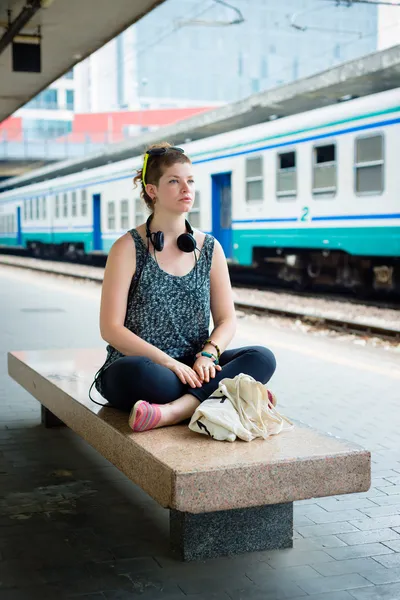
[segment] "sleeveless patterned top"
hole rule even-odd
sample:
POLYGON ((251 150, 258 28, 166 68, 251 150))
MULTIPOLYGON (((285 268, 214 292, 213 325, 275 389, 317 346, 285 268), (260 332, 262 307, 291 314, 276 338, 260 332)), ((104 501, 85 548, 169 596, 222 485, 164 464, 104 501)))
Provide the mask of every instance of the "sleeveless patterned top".
MULTIPOLYGON (((180 359, 192 357, 199 351, 209 335, 210 313, 210 274, 215 238, 206 234, 203 245, 195 267, 187 274, 183 276, 172 275, 161 269, 152 255, 147 255, 147 246, 135 228, 129 231, 134 241, 136 249, 136 269, 129 289, 126 314, 124 325, 139 337, 163 351, 173 358, 180 359), (139 285, 137 279, 140 274, 139 285)), ((95 380, 95 387, 102 395, 101 373, 116 360, 124 355, 112 346, 108 344, 106 360, 95 380)))

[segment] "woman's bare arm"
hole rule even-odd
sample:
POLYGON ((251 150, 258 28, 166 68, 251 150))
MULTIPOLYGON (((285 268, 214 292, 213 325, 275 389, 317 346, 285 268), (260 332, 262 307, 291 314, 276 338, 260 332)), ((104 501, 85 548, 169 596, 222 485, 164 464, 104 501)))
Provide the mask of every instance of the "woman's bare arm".
MULTIPOLYGON (((236 315, 234 305, 233 296, 229 273, 225 255, 219 242, 215 240, 213 256, 210 276, 211 294, 211 311, 214 323, 214 328, 210 337, 219 347, 222 353, 230 343, 236 331, 236 315)), ((204 349, 215 354, 215 348, 211 345, 207 345, 204 349)))

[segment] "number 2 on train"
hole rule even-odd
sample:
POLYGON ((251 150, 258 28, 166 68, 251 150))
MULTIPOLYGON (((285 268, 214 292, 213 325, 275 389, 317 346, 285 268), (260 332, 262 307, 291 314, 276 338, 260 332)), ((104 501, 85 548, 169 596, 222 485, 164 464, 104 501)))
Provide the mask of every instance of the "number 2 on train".
POLYGON ((305 222, 308 220, 309 211, 309 207, 303 207, 302 210, 302 214, 300 220, 300 221, 305 222))

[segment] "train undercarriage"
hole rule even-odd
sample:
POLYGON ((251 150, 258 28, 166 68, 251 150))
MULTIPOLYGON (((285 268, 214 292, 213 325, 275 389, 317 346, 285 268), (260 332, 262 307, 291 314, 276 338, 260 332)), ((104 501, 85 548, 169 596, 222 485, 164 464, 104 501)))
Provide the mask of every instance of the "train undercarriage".
POLYGON ((370 257, 350 255, 343 251, 317 250, 312 250, 301 248, 288 248, 276 249, 256 247, 253 250, 253 266, 256 270, 298 289, 309 289, 316 285, 334 288, 343 288, 350 289, 359 294, 366 294, 373 291, 400 294, 400 258, 394 257, 370 257))

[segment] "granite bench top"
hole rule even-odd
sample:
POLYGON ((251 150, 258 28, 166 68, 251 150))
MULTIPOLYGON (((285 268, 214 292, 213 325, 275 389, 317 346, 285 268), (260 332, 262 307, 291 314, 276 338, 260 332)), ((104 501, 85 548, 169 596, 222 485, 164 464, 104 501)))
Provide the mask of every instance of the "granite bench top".
MULTIPOLYGON (((8 354, 9 375, 55 415, 164 507, 191 513, 200 513, 289 502, 308 498, 367 491, 370 486, 370 453, 354 444, 319 432, 302 424, 296 424, 295 429, 264 440, 227 442, 220 442, 190 431, 186 424, 134 434, 128 426, 127 414, 112 408, 97 406, 88 397, 88 389, 95 373, 104 361, 104 351, 100 349, 43 350, 41 351, 15 351, 8 354)), ((93 389, 93 398, 105 402, 93 389)))

